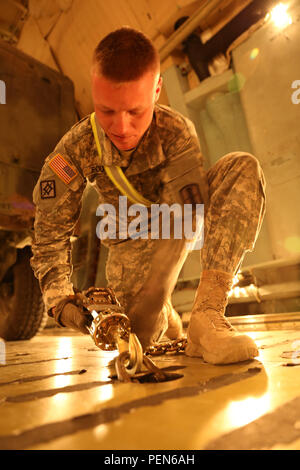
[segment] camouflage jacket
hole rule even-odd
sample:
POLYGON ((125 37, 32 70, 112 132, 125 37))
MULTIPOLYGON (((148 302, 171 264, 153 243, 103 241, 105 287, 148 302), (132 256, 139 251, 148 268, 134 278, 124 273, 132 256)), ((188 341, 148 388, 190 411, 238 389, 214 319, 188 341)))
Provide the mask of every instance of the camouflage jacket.
POLYGON ((105 172, 103 166, 120 166, 133 187, 148 200, 170 203, 177 202, 174 191, 170 190, 172 181, 184 186, 184 175, 189 172, 195 178, 195 165, 203 175, 203 159, 194 126, 187 118, 165 106, 156 104, 152 122, 132 155, 130 163, 127 157, 122 156, 100 128, 101 161, 96 147, 89 116, 84 118, 76 124, 65 134, 51 154, 46 158, 40 176, 33 193, 33 199, 36 209, 31 265, 39 281, 47 311, 66 295, 73 294, 73 288, 70 278, 72 273, 71 250, 70 238, 80 215, 83 192, 88 181, 94 186, 99 195, 99 203, 108 203, 118 206, 120 193, 105 172))

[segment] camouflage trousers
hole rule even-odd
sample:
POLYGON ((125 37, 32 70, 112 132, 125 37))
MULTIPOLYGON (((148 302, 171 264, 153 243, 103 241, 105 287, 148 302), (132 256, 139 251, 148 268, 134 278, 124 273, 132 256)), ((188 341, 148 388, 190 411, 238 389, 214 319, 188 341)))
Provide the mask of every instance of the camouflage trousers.
MULTIPOLYGON (((246 251, 252 251, 261 227, 265 211, 265 182, 262 170, 257 159, 250 154, 239 152, 234 152, 223 157, 207 171, 207 178, 209 190, 209 207, 204 208, 205 216, 204 245, 200 252, 202 269, 207 270, 211 269, 223 271, 234 274, 238 269, 246 251)), ((164 304, 171 295, 177 281, 179 274, 189 252, 187 248, 186 240, 170 239, 147 240, 139 239, 134 240, 130 239, 110 247, 106 269, 106 273, 109 286, 113 288, 121 303, 133 318, 139 310, 137 303, 143 306, 143 310, 147 310, 147 301, 151 306, 151 312, 160 312, 164 304)))

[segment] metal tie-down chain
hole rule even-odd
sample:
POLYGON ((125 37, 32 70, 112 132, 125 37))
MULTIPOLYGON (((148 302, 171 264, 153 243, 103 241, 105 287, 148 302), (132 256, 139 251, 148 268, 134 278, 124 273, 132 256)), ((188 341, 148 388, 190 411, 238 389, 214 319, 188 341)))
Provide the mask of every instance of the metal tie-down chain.
POLYGON ((145 353, 150 355, 155 356, 161 355, 169 353, 175 353, 184 352, 186 346, 187 340, 187 339, 183 337, 181 338, 165 342, 159 343, 156 344, 147 348, 145 353))
POLYGON ((83 293, 83 304, 90 312, 93 317, 91 325, 87 327, 92 338, 96 346, 102 350, 107 351, 119 350, 119 355, 115 361, 115 366, 118 379, 124 382, 129 382, 135 376, 142 371, 143 364, 147 370, 155 374, 157 381, 162 381, 166 379, 167 374, 155 365, 148 355, 156 356, 169 352, 176 353, 184 350, 186 342, 185 338, 158 344, 150 347, 144 353, 141 345, 136 335, 131 332, 130 322, 111 288, 100 288, 92 287, 83 293))

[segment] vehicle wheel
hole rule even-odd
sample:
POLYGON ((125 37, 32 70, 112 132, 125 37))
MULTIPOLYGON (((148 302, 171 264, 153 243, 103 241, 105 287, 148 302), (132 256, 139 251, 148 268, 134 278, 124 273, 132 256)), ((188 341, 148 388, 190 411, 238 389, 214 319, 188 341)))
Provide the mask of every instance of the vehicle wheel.
POLYGON ((38 281, 34 276, 29 260, 32 255, 29 246, 18 252, 17 262, 8 271, 0 286, 0 337, 7 341, 22 340, 31 338, 44 328, 47 322, 47 318, 38 281))

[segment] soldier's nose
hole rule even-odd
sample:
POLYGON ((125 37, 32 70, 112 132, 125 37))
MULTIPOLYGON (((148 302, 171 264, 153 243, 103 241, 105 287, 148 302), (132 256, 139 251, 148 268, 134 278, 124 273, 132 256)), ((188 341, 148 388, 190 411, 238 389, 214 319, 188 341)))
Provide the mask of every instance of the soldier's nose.
POLYGON ((116 115, 113 123, 113 127, 112 132, 118 136, 121 137, 126 136, 126 134, 129 128, 129 120, 125 113, 121 113, 117 115, 116 115))

